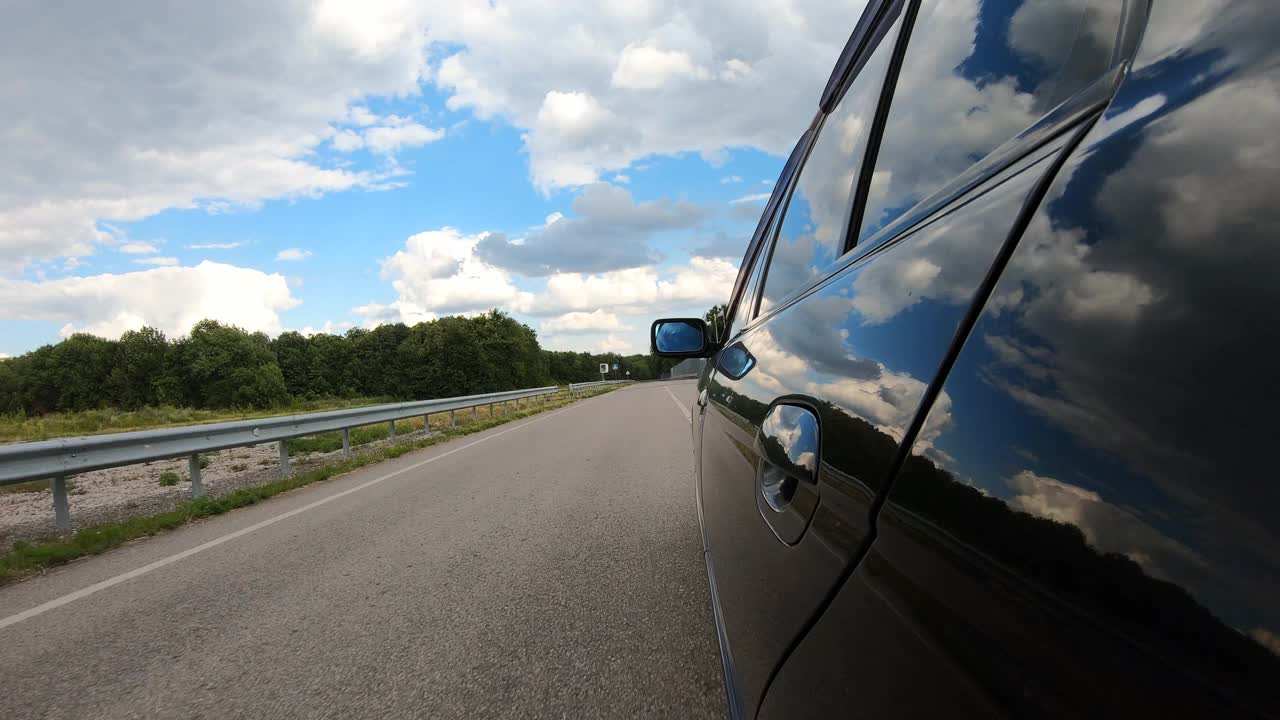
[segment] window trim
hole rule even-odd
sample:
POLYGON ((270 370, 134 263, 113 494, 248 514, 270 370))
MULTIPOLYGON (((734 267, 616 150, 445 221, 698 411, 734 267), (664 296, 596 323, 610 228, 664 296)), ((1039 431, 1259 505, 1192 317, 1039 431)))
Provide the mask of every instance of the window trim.
POLYGON ((914 28, 921 0, 911 0, 904 13, 903 24, 891 56, 873 120, 868 136, 866 151, 856 180, 848 222, 838 258, 852 250, 857 244, 882 141, 905 57, 914 28))
MULTIPOLYGON (((829 114, 837 107, 901 14, 903 25, 895 42, 876 105, 855 191, 862 188, 865 172, 869 167, 874 168, 874 156, 878 154, 879 142, 888 113, 887 103, 895 88, 910 32, 921 0, 885 0, 873 6, 869 5, 846 46, 846 54, 857 39, 861 44, 848 61, 843 55, 836 68, 843 71, 830 110, 820 110, 811 127, 812 137, 803 159, 795 171, 784 203, 778 208, 782 215, 775 229, 773 241, 785 222, 794 191, 829 114), (880 13, 873 21, 875 25, 866 28, 862 25, 873 9, 880 13), (906 14, 901 13, 906 5, 906 14)), ((768 254, 757 290, 754 312, 758 316, 758 307, 766 287, 776 242, 771 242, 767 250, 768 254)), ((837 248, 835 260, 825 268, 822 276, 813 282, 820 282, 834 272, 842 257, 848 252, 849 231, 846 227, 845 236, 837 248)), ((790 290, 778 300, 780 304, 815 283, 811 283, 790 290)), ((824 105, 837 77, 834 72, 824 96, 824 105)), ((853 209, 858 210, 857 199, 855 195, 853 209)), ((868 174, 865 185, 869 190, 870 178, 868 174)), ((850 227, 856 222, 851 212, 850 227)))
MULTIPOLYGON (((781 173, 746 251, 730 295, 724 327, 731 327, 741 307, 744 294, 761 253, 770 240, 769 231, 780 208, 784 207, 783 199, 788 198, 794 179, 812 147, 821 118, 819 113, 798 140, 781 173)), ((752 316, 747 322, 754 320, 756 303, 752 302, 752 316)))
POLYGON ((829 115, 840 102, 850 86, 881 41, 888 28, 901 12, 906 0, 872 0, 865 8, 834 67, 820 99, 819 111, 829 115))

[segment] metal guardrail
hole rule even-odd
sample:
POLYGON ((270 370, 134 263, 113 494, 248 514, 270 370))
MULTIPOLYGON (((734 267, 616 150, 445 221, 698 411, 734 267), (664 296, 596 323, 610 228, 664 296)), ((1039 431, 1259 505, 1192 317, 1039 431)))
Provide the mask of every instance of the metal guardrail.
POLYGON ((351 453, 350 428, 388 422, 394 437, 396 420, 447 412, 450 416, 450 427, 455 426, 455 411, 470 409, 475 419, 478 406, 489 405, 492 417, 495 404, 502 403, 504 411, 509 411, 509 403, 557 394, 561 390, 557 385, 538 388, 311 413, 153 430, 136 431, 0 445, 0 485, 50 478, 54 499, 55 523, 59 529, 70 529, 70 518, 65 479, 74 474, 171 458, 188 457, 193 498, 205 494, 200 479, 199 454, 211 451, 274 442, 279 444, 281 475, 290 474, 287 439, 341 430, 344 456, 351 453))
POLYGON ((627 384, 635 382, 631 380, 606 380, 604 381, 595 381, 579 383, 569 383, 569 393, 572 395, 581 390, 612 385, 627 384))

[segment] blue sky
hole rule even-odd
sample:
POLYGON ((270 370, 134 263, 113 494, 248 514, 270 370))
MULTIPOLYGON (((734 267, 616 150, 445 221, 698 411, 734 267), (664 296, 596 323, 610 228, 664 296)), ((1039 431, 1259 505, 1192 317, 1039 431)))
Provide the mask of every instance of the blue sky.
POLYGON ((274 334, 287 330, 343 332, 346 328, 501 308, 531 325, 548 348, 644 352, 652 316, 696 313, 725 300, 744 246, 787 150, 812 117, 821 87, 863 2, 802 4, 785 20, 709 6, 506 3, 463 3, 446 8, 396 0, 362 3, 331 0, 317 3, 239 4, 183 10, 92 8, 102 32, 82 36, 62 8, 31 8, 6 26, 28 28, 5 36, 0 61, 31 81, 4 91, 8 107, 22 108, 0 137, 10 175, 0 189, 0 352, 12 356, 78 331, 112 336, 147 323, 178 336, 203 316, 274 334))

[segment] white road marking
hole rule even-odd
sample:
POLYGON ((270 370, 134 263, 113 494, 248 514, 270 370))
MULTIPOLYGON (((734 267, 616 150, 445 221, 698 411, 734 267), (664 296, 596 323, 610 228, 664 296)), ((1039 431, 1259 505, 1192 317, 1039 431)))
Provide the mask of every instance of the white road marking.
POLYGON ((127 581, 133 579, 292 517, 298 515, 467 449, 557 415, 582 404, 576 402, 570 406, 444 452, 292 510, 254 524, 194 547, 75 591, 0 620, 0 629, 16 624, 127 581))
POLYGON ((678 398, 672 392, 668 386, 664 386, 664 389, 671 398, 681 412, 686 418, 688 422, 692 423, 692 419, 690 410, 684 406, 678 398))

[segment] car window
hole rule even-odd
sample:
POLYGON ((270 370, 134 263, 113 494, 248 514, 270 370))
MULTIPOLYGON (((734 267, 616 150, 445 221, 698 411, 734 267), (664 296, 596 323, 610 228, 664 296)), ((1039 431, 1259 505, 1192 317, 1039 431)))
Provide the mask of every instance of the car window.
POLYGON ((760 311, 764 311, 786 295, 816 279, 841 254, 852 205, 851 193, 865 153, 867 141, 896 37, 903 21, 899 17, 884 36, 839 103, 823 121, 813 148, 805 162, 789 201, 765 272, 760 311))
POLYGON ((1108 69, 1123 8, 1123 0, 1086 0, 954 3, 943 0, 924 0, 911 30, 866 196, 858 242, 870 237, 956 176, 1031 125, 1058 104, 1094 81, 1108 69))
POLYGON ((735 336, 754 318, 756 306, 755 299, 763 269, 768 253, 769 242, 776 227, 776 217, 774 222, 764 235, 765 242, 755 258, 746 288, 738 300, 738 304, 733 313, 730 327, 726 338, 731 338, 735 336))

